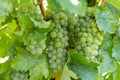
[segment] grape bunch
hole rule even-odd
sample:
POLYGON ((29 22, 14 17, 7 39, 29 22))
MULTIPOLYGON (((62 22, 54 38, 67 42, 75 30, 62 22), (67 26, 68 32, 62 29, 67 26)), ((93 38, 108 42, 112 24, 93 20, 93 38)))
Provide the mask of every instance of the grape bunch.
POLYGON ((26 50, 30 52, 30 53, 34 55, 38 55, 38 56, 42 54, 44 49, 46 48, 45 39, 42 39, 42 41, 39 37, 39 35, 40 37, 39 32, 34 32, 30 33, 27 37, 27 38, 24 42, 25 47, 26 45, 26 50))
POLYGON ((95 58, 98 54, 98 49, 101 44, 103 40, 103 38, 104 32, 99 30, 96 23, 94 15, 88 10, 87 15, 84 17, 79 17, 78 22, 74 30, 75 38, 75 45, 76 45, 75 49, 80 53, 84 55, 87 59, 91 60, 95 59, 95 58))
POLYGON ((17 71, 12 71, 11 74, 10 78, 11 76, 11 80, 29 80, 29 76, 28 73, 17 71))
POLYGON ((60 12, 62 13, 54 14, 53 13, 52 22, 50 26, 54 27, 53 28, 49 35, 49 41, 47 51, 49 59, 49 63, 50 67, 54 73, 56 73, 62 71, 63 65, 65 64, 66 60, 66 52, 67 54, 66 48, 68 45, 68 33, 66 27, 68 25, 67 22, 67 18, 65 14, 66 13, 60 12))
POLYGON ((17 16, 19 17, 25 15, 29 15, 34 22, 34 20, 37 21, 43 21, 43 17, 41 13, 40 12, 39 6, 34 4, 33 2, 30 2, 26 3, 24 5, 24 3, 18 7, 17 11, 18 11, 17 15, 18 14, 17 16))

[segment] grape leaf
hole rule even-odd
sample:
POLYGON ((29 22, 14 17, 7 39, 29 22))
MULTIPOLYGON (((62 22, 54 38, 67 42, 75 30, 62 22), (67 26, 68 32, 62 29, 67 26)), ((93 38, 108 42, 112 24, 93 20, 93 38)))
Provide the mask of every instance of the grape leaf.
POLYGON ((16 70, 22 70, 20 71, 25 70, 26 71, 30 69, 39 64, 40 60, 39 57, 32 55, 28 54, 23 48, 18 47, 17 49, 18 53, 17 54, 14 58, 12 62, 12 67, 16 70))
POLYGON ((106 49, 110 47, 111 47, 112 43, 112 38, 110 34, 106 33, 104 36, 104 39, 100 48, 101 49, 106 49))
POLYGON ((5 30, 1 30, 3 31, 0 31, 0 46, 1 44, 0 49, 0 57, 4 57, 8 55, 9 50, 12 45, 14 41, 14 37, 13 39, 12 35, 9 34, 9 30, 7 30, 8 32, 5 31, 5 30))
POLYGON ((10 61, 6 61, 5 63, 0 64, 0 80, 9 80, 10 68, 10 61))
POLYGON ((117 66, 116 75, 116 80, 120 80, 120 65, 117 66))
POLYGON ((23 16, 18 18, 19 24, 22 29, 29 29, 33 28, 34 24, 33 22, 28 15, 23 15, 23 16))
POLYGON ((111 12, 112 11, 106 10, 102 10, 104 11, 100 11, 96 16, 96 20, 98 21, 96 21, 100 30, 103 30, 110 33, 114 33, 117 27, 116 28, 117 20, 111 12))
POLYGON ((11 0, 0 0, 0 17, 8 15, 11 11, 12 13, 12 7, 11 0))
POLYGON ((110 56, 110 55, 107 51, 103 50, 99 50, 100 55, 103 56, 103 60, 97 68, 98 68, 98 71, 99 75, 103 75, 101 74, 107 72, 112 72, 116 71, 117 64, 116 63, 110 56))
POLYGON ((77 79, 77 76, 76 75, 73 71, 69 70, 67 66, 65 65, 63 69, 62 76, 61 80, 71 80, 71 77, 75 79, 77 79))
POLYGON ((120 10, 119 10, 115 7, 112 5, 108 3, 107 5, 108 7, 115 16, 113 17, 119 18, 120 12, 120 10))
POLYGON ((120 42, 118 45, 117 43, 114 47, 113 45, 112 53, 113 52, 112 56, 116 58, 118 60, 120 60, 120 42))
POLYGON ((79 78, 82 80, 89 80, 87 79, 92 80, 94 80, 97 76, 97 69, 95 68, 97 65, 97 64, 93 62, 89 62, 85 59, 87 58, 83 58, 85 57, 80 54, 74 53, 70 53, 68 64, 67 64, 69 69, 73 71, 74 71, 74 72, 78 77, 79 78))
POLYGON ((106 0, 106 1, 114 6, 120 10, 120 4, 119 6, 120 0, 106 0))
POLYGON ((60 5, 64 8, 68 9, 69 10, 73 13, 78 14, 82 16, 84 16, 86 11, 86 7, 87 5, 86 0, 59 0, 60 5))
POLYGON ((14 58, 12 64, 13 69, 17 70, 18 72, 18 70, 23 71, 28 71, 29 69, 30 73, 30 80, 40 80, 38 79, 42 80, 43 77, 47 78, 49 74, 47 61, 45 56, 44 55, 38 56, 31 55, 26 52, 23 48, 17 47, 17 51, 19 52, 14 58))
POLYGON ((30 80, 42 80, 42 79, 44 76, 47 80, 49 73, 47 61, 45 56, 41 56, 40 59, 39 64, 37 65, 32 69, 30 69, 30 80))
POLYGON ((2 73, 0 73, 0 80, 10 80, 10 76, 8 75, 10 75, 10 71, 6 71, 2 73))
POLYGON ((57 0, 47 0, 48 4, 49 4, 48 7, 49 9, 55 11, 55 12, 59 12, 61 7, 57 0))

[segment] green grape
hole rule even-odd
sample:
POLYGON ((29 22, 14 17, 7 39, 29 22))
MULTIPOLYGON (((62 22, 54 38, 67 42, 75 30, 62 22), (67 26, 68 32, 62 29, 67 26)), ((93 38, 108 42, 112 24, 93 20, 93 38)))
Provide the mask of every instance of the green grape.
POLYGON ((93 41, 92 37, 87 37, 86 41, 88 42, 86 43, 92 43, 93 41))
POLYGON ((57 32, 51 32, 50 35, 52 38, 55 38, 57 34, 55 33, 57 32))
POLYGON ((94 44, 98 45, 102 44, 101 43, 99 40, 95 39, 94 40, 94 44))
POLYGON ((85 26, 84 28, 83 26, 81 29, 82 32, 85 32, 86 30, 85 26))
POLYGON ((57 59, 56 62, 57 64, 61 64, 62 63, 61 59, 57 59))
POLYGON ((59 53, 63 51, 63 49, 61 48, 57 48, 57 53, 59 53))
POLYGON ((95 44, 93 45, 91 45, 91 47, 93 50, 97 50, 98 48, 99 47, 95 44))
POLYGON ((59 32, 58 31, 57 36, 58 38, 62 38, 63 36, 63 34, 59 32))
POLYGON ((62 18, 59 22, 59 24, 63 26, 65 22, 62 18))
POLYGON ((48 53, 48 57, 50 57, 50 59, 53 55, 52 52, 50 53, 48 53))
POLYGON ((27 47, 31 50, 34 49, 34 45, 30 45, 27 47))
POLYGON ((84 49, 86 53, 90 53, 91 52, 91 48, 89 47, 85 47, 85 49, 84 49))
POLYGON ((82 37, 80 40, 81 43, 85 43, 86 42, 86 38, 82 37))
POLYGON ((84 32, 80 35, 83 37, 87 37, 87 33, 85 32, 84 32))
POLYGON ((55 20, 59 20, 59 15, 54 15, 53 18, 55 20))
POLYGON ((55 62, 53 59, 50 59, 49 62, 51 64, 55 62))
POLYGON ((56 29, 60 29, 61 27, 61 25, 60 24, 56 24, 55 27, 56 29))
POLYGON ((51 60, 56 60, 58 58, 54 55, 53 54, 51 58, 53 59, 51 60))
POLYGON ((61 42, 56 42, 55 45, 55 47, 60 47, 62 45, 61 42))
POLYGON ((96 22, 91 22, 91 27, 97 27, 96 22))

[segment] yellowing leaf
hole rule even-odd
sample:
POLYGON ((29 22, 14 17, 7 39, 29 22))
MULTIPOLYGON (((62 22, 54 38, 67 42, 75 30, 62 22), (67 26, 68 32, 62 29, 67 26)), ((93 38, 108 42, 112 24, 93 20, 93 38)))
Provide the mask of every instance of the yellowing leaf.
POLYGON ((54 75, 55 79, 56 80, 61 80, 62 72, 60 72, 54 75))
POLYGON ((75 78, 73 79, 77 79, 77 77, 75 73, 73 71, 69 70, 67 66, 65 65, 63 69, 62 76, 61 80, 71 80, 70 77, 75 78))

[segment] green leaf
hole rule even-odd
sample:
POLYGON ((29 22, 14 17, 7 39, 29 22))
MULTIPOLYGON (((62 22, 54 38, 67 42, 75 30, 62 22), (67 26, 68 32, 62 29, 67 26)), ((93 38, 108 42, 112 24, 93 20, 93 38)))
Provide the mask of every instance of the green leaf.
POLYGON ((120 80, 120 65, 117 66, 116 75, 116 80, 120 80))
POLYGON ((9 80, 10 68, 10 61, 6 61, 5 63, 0 64, 0 80, 9 80))
POLYGON ((106 49, 112 46, 112 38, 110 34, 106 33, 104 36, 104 38, 101 46, 100 49, 106 49))
POLYGON ((47 80, 49 73, 48 66, 46 57, 42 55, 41 57, 40 55, 40 59, 38 64, 34 67, 32 68, 34 69, 30 69, 30 80, 42 80, 44 76, 47 80))
POLYGON ((32 20, 31 21, 30 16, 26 15, 21 16, 23 17, 19 17, 19 19, 18 19, 20 27, 24 30, 25 29, 29 29, 33 28, 34 24, 32 20))
POLYGON ((61 10, 61 7, 59 3, 58 4, 58 0, 47 0, 48 4, 49 4, 48 7, 49 9, 53 11, 58 12, 61 10))
POLYGON ((98 71, 99 75, 102 75, 102 73, 108 72, 112 72, 111 73, 116 71, 117 63, 116 65, 115 59, 114 61, 108 52, 104 50, 100 50, 99 52, 102 57, 103 55, 103 60, 97 68, 98 68, 98 71))
POLYGON ((112 39, 113 46, 115 46, 115 45, 120 43, 120 37, 116 36, 112 39))
POLYGON ((111 12, 112 11, 106 10, 103 11, 100 11, 96 16, 96 20, 98 21, 96 21, 100 30, 103 30, 110 33, 114 33, 117 27, 116 28, 117 20, 111 12))
POLYGON ((8 15, 12 10, 12 7, 11 0, 0 0, 0 17, 8 15))
POLYGON ((17 48, 18 53, 17 54, 14 58, 12 62, 12 66, 15 70, 20 71, 18 70, 23 71, 25 70, 26 71, 30 69, 39 64, 40 60, 39 61, 39 57, 32 55, 28 54, 23 48, 17 48))
POLYGON ((0 32, 0 46, 1 44, 0 49, 0 57, 4 57, 7 56, 10 48, 13 44, 14 40, 13 36, 10 34, 9 33, 9 29, 8 32, 4 30, 3 30, 1 31, 0 32))
POLYGON ((120 10, 120 4, 119 6, 120 0, 106 0, 106 1, 114 6, 120 10))
POLYGON ((45 34, 51 31, 52 30, 52 26, 48 26, 51 24, 49 22, 45 22, 40 24, 42 25, 39 27, 37 27, 37 30, 42 34, 44 34, 45 32, 45 34))
POLYGON ((65 65, 63 69, 62 76, 61 80, 71 80, 71 78, 77 79, 77 78, 76 74, 72 71, 68 69, 67 65, 65 65))
POLYGON ((86 11, 86 7, 87 5, 86 0, 74 0, 76 1, 72 0, 59 0, 60 5, 64 8, 69 10, 73 13, 78 14, 82 16, 84 16, 86 11))
POLYGON ((0 73, 0 80, 10 80, 10 71, 6 71, 2 73, 0 73))
POLYGON ((114 17, 119 18, 120 13, 120 9, 119 11, 117 8, 112 5, 108 3, 107 5, 108 7, 114 15, 114 17))
POLYGON ((84 58, 85 57, 80 54, 75 53, 71 52, 72 53, 68 53, 70 54, 68 64, 67 64, 69 69, 73 71, 74 71, 74 72, 78 77, 79 78, 82 80, 89 80, 87 79, 91 80, 94 80, 97 76, 97 69, 95 68, 97 65, 97 64, 93 62, 89 62, 84 58))
POLYGON ((112 53, 113 52, 112 56, 116 58, 114 59, 120 60, 120 42, 118 45, 117 43, 114 47, 113 45, 112 53))

